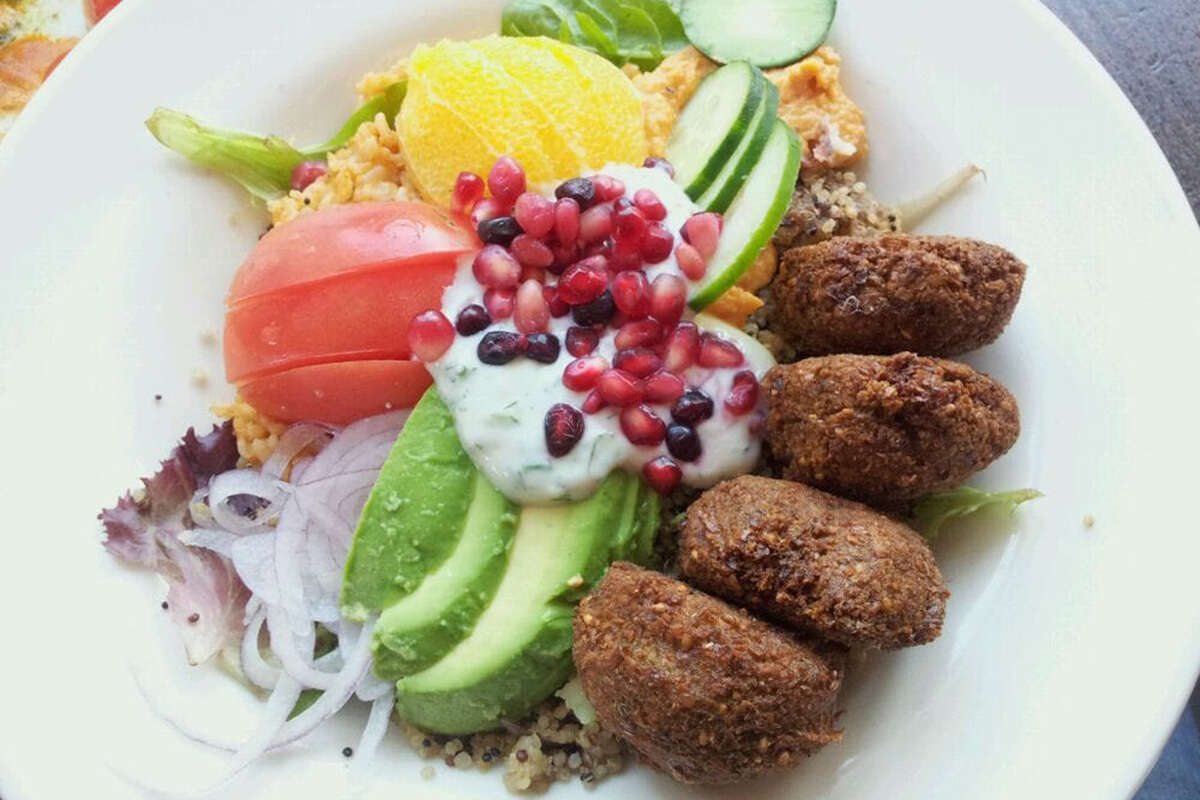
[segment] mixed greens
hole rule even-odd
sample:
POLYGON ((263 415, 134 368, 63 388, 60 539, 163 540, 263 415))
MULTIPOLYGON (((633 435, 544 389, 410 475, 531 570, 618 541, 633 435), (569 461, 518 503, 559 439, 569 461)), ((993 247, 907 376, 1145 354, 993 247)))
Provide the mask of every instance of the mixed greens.
POLYGON ((501 34, 507 36, 545 36, 595 52, 619 66, 630 62, 643 70, 652 70, 668 55, 686 47, 689 42, 675 9, 664 0, 514 0, 506 6, 501 23, 501 34))
POLYGON ((1023 503, 1044 496, 1042 492, 1032 489, 997 492, 988 492, 970 487, 963 486, 949 491, 931 494, 918 501, 913 510, 912 525, 928 539, 935 539, 939 534, 943 525, 954 519, 974 514, 987 509, 994 509, 1010 515, 1023 503))

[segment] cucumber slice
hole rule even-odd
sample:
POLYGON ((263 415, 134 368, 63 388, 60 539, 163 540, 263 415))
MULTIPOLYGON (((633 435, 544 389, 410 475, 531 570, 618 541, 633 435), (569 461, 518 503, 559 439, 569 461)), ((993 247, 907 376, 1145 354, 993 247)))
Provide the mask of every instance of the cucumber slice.
POLYGON ((826 39, 836 12, 837 0, 742 0, 734 6, 727 0, 682 0, 681 19, 689 40, 707 56, 721 63, 746 61, 763 68, 780 66, 796 62, 815 51, 826 39))
POLYGON ((745 136, 761 103, 768 83, 760 71, 745 63, 735 63, 718 69, 703 80, 677 120, 667 147, 667 158, 675 168, 676 180, 693 199, 700 196, 712 184, 745 136))
POLYGON ((709 264, 709 279, 690 300, 690 307, 699 311, 714 301, 740 278, 780 225, 792 197, 800 168, 802 149, 799 139, 787 124, 777 119, 764 152, 725 216, 723 229, 717 250, 709 264))
POLYGON ((703 209, 724 214, 729 207, 760 159, 774 127, 779 105, 779 92, 775 85, 768 81, 764 99, 752 124, 750 130, 721 173, 709 188, 696 202, 703 209))

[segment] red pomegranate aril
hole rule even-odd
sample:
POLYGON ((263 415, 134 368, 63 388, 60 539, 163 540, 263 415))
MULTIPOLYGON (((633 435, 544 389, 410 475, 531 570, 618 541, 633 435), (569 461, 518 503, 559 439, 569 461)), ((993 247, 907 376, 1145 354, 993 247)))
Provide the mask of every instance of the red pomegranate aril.
POLYGON ((736 416, 745 415, 756 408, 759 395, 759 383, 754 373, 748 370, 743 370, 734 376, 732 386, 729 393, 724 400, 724 405, 727 411, 736 416))
POLYGON ((617 308, 624 314, 633 319, 641 319, 648 315, 649 307, 649 284, 644 274, 639 271, 630 270, 618 273, 613 280, 611 288, 617 308))
POLYGON ((665 325, 673 325, 679 321, 682 316, 687 299, 687 290, 685 282, 677 276, 669 274, 660 274, 654 281, 650 289, 650 313, 660 322, 665 325))
POLYGON ((290 181, 291 188, 298 191, 302 191, 328 172, 325 161, 311 160, 299 163, 292 170, 290 181))
POLYGON ((519 356, 528 344, 524 336, 508 331, 492 331, 482 337, 477 347, 477 355, 481 362, 491 365, 500 366, 507 364, 519 356))
POLYGON ((633 348, 619 351, 614 358, 613 367, 617 369, 628 373, 638 378, 645 378, 657 372, 662 366, 662 359, 652 351, 645 348, 633 348))
POLYGON ((628 373, 615 369, 609 369, 604 372, 597 381, 596 389, 607 404, 623 408, 635 405, 642 400, 642 390, 636 378, 628 373))
POLYGON ((529 280, 533 280, 540 284, 546 283, 547 274, 546 270, 542 268, 523 266, 521 274, 520 282, 523 283, 529 280))
POLYGON ((582 409, 585 414, 594 414, 607 407, 607 403, 597 390, 593 389, 587 396, 581 406, 582 409))
POLYGON ((521 265, 500 245, 486 245, 476 256, 472 265, 473 274, 476 280, 485 287, 507 289, 516 287, 520 283, 521 265))
POLYGON ((520 195, 524 193, 526 188, 526 174, 518 162, 509 156, 502 156, 494 164, 488 174, 487 183, 492 196, 508 207, 511 208, 520 195))
POLYGON ((515 326, 519 332, 528 334, 545 331, 549 323, 550 317, 550 310, 542 292, 542 285, 534 280, 526 280, 517 291, 513 317, 515 326))
POLYGON ((666 440, 668 452, 678 460, 686 462, 693 462, 699 459, 702 453, 702 447, 700 438, 695 429, 689 426, 673 423, 667 427, 666 440))
POLYGON ((645 235, 647 227, 647 220, 644 214, 634 206, 630 206, 617 211, 615 215, 615 225, 614 238, 618 243, 622 242, 635 243, 640 247, 641 242, 645 235))
POLYGON ((643 264, 640 241, 626 240, 617 240, 612 246, 609 258, 610 269, 614 272, 619 272, 640 270, 643 264))
POLYGON ((555 205, 555 235, 560 246, 575 245, 579 234, 581 213, 579 204, 571 198, 564 198, 557 201, 555 205))
POLYGON ((608 270, 606 260, 601 256, 593 256, 578 262, 565 270, 557 284, 560 297, 572 306, 585 304, 594 300, 604 292, 608 285, 608 270))
POLYGON ((582 413, 577 409, 567 404, 560 403, 553 406, 547 412, 544 423, 545 437, 548 451, 555 458, 566 456, 582 438, 585 428, 585 423, 582 413))
POLYGON ((684 382, 674 374, 664 371, 660 371, 643 380, 643 394, 646 401, 655 404, 673 404, 682 396, 686 388, 684 382))
POLYGON ((739 348, 731 342, 709 333, 703 333, 700 338, 700 347, 697 362, 701 367, 718 368, 732 368, 740 366, 744 363, 744 356, 739 348))
POLYGON ((554 334, 543 332, 529 334, 524 337, 526 341, 523 352, 530 359, 545 364, 553 364, 558 360, 561 350, 561 345, 559 340, 554 334))
POLYGON ((642 473, 648 484, 657 492, 662 495, 666 495, 673 491, 682 482, 682 470, 675 461, 664 455, 648 462, 643 466, 642 473))
POLYGON ((666 433, 666 426, 662 419, 650 408, 644 405, 633 405, 623 409, 620 415, 620 424, 622 432, 631 443, 640 446, 657 446, 664 441, 666 433))
POLYGON ((554 255, 554 262, 547 270, 553 274, 560 275, 568 267, 578 261, 584 256, 577 242, 566 246, 556 244, 551 248, 554 255))
POLYGON ((545 238, 554 229, 555 219, 555 207, 554 202, 534 192, 527 192, 518 197, 514 206, 513 215, 526 233, 538 239, 545 238))
POLYGON ((625 184, 620 180, 607 175, 596 175, 591 178, 595 191, 595 201, 599 203, 602 202, 608 202, 624 195, 626 190, 625 184))
POLYGON ((447 351, 454 341, 455 328, 441 311, 430 309, 419 314, 410 322, 407 334, 409 347, 420 360, 427 363, 436 361, 447 351))
POLYGON ((641 211, 647 220, 654 221, 663 221, 667 216, 667 209, 654 191, 647 188, 643 188, 636 191, 633 198, 634 205, 641 211))
POLYGON ((676 259, 681 271, 690 281, 698 281, 704 278, 707 271, 707 265, 705 260, 700 254, 695 247, 685 242, 681 242, 675 249, 676 259))
POLYGON ((556 318, 560 318, 570 313, 570 306, 559 297, 558 291, 556 286, 543 286, 542 289, 543 296, 550 310, 551 317, 556 318))
POLYGON ((700 347, 700 336, 697 326, 691 322, 680 322, 668 336, 664 353, 664 365, 667 370, 676 374, 680 374, 693 366, 698 359, 700 347))
POLYGON ((458 174, 452 196, 452 210, 462 213, 471 211, 482 198, 485 192, 485 183, 480 176, 472 172, 465 171, 458 174))
POLYGON ((471 212, 471 219, 473 228, 478 229, 481 223, 499 218, 508 214, 508 208, 495 198, 484 198, 476 203, 471 212))
POLYGON ((671 410, 672 417, 676 422, 693 427, 712 417, 714 410, 713 399, 700 389, 693 388, 686 391, 674 404, 671 410))
POLYGON ((657 169, 666 172, 670 177, 675 178, 675 171, 673 166, 667 159, 659 157, 647 157, 643 163, 643 167, 657 169))
POLYGON ((516 292, 512 289, 493 289, 486 290, 483 299, 483 303, 492 320, 502 320, 510 318, 514 311, 516 292))
POLYGON ((706 262, 710 260, 716 252, 718 245, 723 223, 720 215, 714 212, 704 212, 693 215, 684 225, 682 231, 683 240, 695 248, 706 262))
POLYGON ((675 242, 675 238, 668 228, 659 222, 652 222, 648 226, 640 248, 640 255, 644 262, 651 264, 657 264, 663 262, 671 255, 675 242))
POLYGON ((577 358, 585 356, 593 352, 599 343, 599 334, 595 329, 578 326, 570 326, 566 334, 566 348, 569 353, 577 358))
POLYGON ((523 234, 516 237, 512 242, 509 249, 518 262, 524 266, 545 269, 549 267, 554 263, 555 257, 553 251, 544 243, 530 234, 523 234))
POLYGON ((602 374, 610 368, 608 361, 600 355, 589 355, 577 359, 568 364, 563 373, 563 385, 573 391, 588 391, 595 387, 602 374))
POLYGON ((579 226, 579 241, 586 246, 597 242, 601 242, 611 236, 614 230, 614 213, 610 205, 596 205, 581 214, 579 226))
POLYGON ((617 350, 621 350, 638 347, 651 347, 657 344, 662 339, 663 331, 662 327, 656 320, 645 319, 625 323, 619 328, 614 341, 617 350))
POLYGON ((458 334, 462 336, 471 336, 489 327, 492 321, 487 311, 483 306, 476 304, 465 306, 456 319, 455 328, 458 334))

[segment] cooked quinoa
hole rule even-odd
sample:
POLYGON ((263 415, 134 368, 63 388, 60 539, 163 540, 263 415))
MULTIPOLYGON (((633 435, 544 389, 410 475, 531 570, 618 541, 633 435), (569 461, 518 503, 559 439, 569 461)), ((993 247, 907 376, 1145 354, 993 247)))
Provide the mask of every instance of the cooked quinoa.
POLYGON ((279 438, 287 428, 288 424, 268 418, 238 396, 231 403, 214 405, 211 410, 218 418, 232 420, 239 453, 244 466, 260 466, 267 460, 277 447, 279 438))

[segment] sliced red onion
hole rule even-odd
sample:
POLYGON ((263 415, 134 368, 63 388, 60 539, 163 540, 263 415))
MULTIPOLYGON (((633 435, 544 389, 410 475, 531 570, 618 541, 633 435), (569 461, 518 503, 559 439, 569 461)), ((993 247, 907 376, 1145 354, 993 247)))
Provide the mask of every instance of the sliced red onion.
POLYGON ((280 734, 297 702, 302 691, 301 685, 286 675, 282 675, 264 706, 262 717, 258 729, 239 749, 235 754, 223 783, 234 776, 266 752, 280 734))
POLYGON ((280 670, 263 660, 259 644, 261 630, 267 615, 266 608, 260 606, 250 617, 241 645, 240 656, 240 665, 242 672, 249 681, 258 687, 269 690, 274 688, 280 676, 280 670))
POLYGON ((222 528, 196 528, 179 533, 179 540, 186 545, 207 549, 231 559, 233 546, 239 537, 222 528))
POLYGON ((308 623, 307 632, 298 637, 293 634, 295 626, 287 619, 286 611, 277 606, 269 606, 266 613, 267 623, 270 634, 271 650, 281 662, 282 672, 305 688, 319 689, 325 691, 336 685, 340 674, 318 670, 313 664, 312 652, 315 642, 315 628, 312 622, 308 623))
POLYGON ((374 700, 365 726, 354 754, 352 769, 355 777, 361 779, 373 761, 379 746, 385 737, 388 729, 391 713, 395 702, 394 689, 389 685, 387 692, 374 700))
POLYGON ((299 423, 291 426, 281 435, 274 451, 262 467, 262 474, 272 479, 282 479, 288 467, 300 453, 311 447, 324 448, 335 432, 329 426, 313 423, 299 423))
POLYGON ((215 522, 228 531, 241 535, 264 532, 270 528, 269 521, 279 513, 285 497, 278 481, 254 470, 242 469, 223 473, 213 478, 209 488, 208 504, 215 522), (231 499, 242 496, 258 498, 264 505, 249 516, 237 512, 230 505, 231 499))
POLYGON ((230 557, 236 571, 243 582, 264 604, 273 605, 281 602, 276 567, 274 562, 275 538, 274 533, 262 533, 239 537, 232 543, 230 557))

